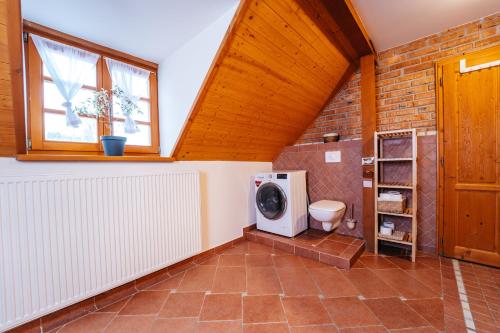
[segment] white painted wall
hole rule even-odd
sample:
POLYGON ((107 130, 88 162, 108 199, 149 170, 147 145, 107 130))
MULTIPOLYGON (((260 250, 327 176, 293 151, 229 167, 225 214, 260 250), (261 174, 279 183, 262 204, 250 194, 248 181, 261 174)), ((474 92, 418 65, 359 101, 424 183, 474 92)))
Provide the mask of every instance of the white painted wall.
POLYGON ((272 170, 272 164, 268 162, 185 162, 163 163, 107 163, 85 162, 20 162, 12 158, 0 158, 0 175, 9 176, 59 175, 63 174, 78 175, 134 174, 162 170, 198 170, 201 176, 202 216, 202 246, 203 250, 212 248, 242 236, 242 228, 255 222, 255 218, 253 176, 260 172, 267 172, 272 170))
POLYGON ((237 8, 237 4, 195 37, 179 48, 169 57, 159 65, 158 79, 159 89, 160 130, 161 150, 163 156, 170 156, 197 95, 214 58, 237 8))

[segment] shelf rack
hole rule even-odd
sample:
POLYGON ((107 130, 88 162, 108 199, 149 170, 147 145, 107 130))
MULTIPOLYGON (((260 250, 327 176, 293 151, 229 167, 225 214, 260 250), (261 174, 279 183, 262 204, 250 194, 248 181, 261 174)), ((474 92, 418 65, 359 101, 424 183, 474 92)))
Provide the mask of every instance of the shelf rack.
POLYGON ((375 192, 375 253, 378 253, 379 241, 400 244, 411 247, 411 254, 412 262, 415 262, 417 247, 417 138, 415 129, 393 131, 375 132, 374 136, 375 150, 374 166, 375 172, 374 178, 375 192), (388 189, 399 189, 413 192, 412 195, 411 207, 401 214, 378 211, 377 199, 380 191, 388 189), (411 240, 397 240, 384 237, 379 235, 379 225, 384 215, 391 216, 395 216, 407 219, 411 219, 411 240), (378 181, 384 178, 384 164, 389 163, 396 163, 411 163, 411 183, 383 183, 378 181), (386 158, 383 151, 384 147, 383 140, 400 139, 403 138, 411 138, 411 147, 412 157, 394 157, 386 158))

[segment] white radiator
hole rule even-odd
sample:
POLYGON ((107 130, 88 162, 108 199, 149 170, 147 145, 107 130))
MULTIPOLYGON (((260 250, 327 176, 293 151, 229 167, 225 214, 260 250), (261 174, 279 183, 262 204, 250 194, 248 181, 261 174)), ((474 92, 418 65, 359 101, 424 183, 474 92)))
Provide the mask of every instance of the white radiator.
POLYGON ((100 293, 201 252, 200 183, 198 172, 184 172, 155 173, 146 175, 92 176, 77 177, 68 176, 0 177, 0 332, 100 293))

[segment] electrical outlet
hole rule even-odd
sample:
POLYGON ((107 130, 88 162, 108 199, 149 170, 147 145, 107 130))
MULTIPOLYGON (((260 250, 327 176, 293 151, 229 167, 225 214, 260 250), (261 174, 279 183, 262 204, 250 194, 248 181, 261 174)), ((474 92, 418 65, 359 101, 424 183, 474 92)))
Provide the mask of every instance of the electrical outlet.
POLYGON ((328 163, 337 163, 341 162, 341 152, 339 151, 329 151, 325 152, 325 162, 328 163))

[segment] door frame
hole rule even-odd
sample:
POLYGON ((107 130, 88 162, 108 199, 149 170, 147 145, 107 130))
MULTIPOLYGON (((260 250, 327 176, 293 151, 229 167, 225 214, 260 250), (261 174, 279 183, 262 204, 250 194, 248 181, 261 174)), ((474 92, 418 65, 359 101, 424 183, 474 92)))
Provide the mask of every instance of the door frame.
MULTIPOLYGON (((437 159, 437 200, 436 207, 437 211, 436 217, 437 221, 437 247, 439 255, 444 255, 444 165, 445 161, 444 156, 444 130, 443 99, 443 78, 442 67, 447 64, 458 62, 461 59, 466 59, 467 61, 480 55, 496 52, 500 52, 500 44, 475 51, 454 56, 440 60, 435 63, 435 80, 437 123, 437 140, 438 144, 437 159)), ((477 65, 476 63, 468 64, 468 66, 477 65)))

